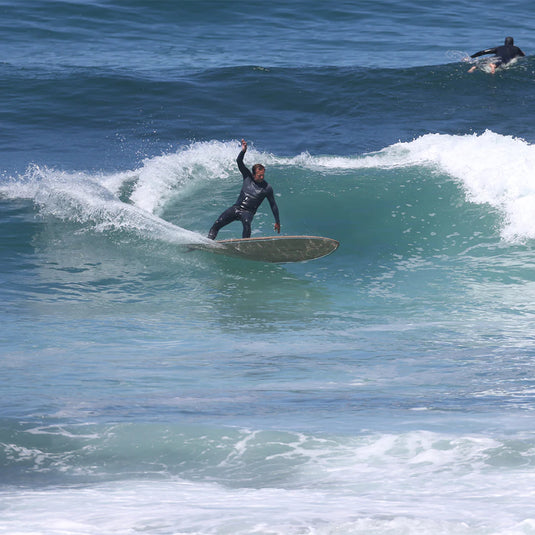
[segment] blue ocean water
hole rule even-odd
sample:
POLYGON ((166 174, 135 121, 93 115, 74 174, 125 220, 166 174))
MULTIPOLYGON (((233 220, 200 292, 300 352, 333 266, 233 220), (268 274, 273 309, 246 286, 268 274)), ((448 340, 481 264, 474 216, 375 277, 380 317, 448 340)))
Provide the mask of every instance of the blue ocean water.
MULTIPOLYGON (((0 534, 108 534, 534 534, 535 438, 533 433, 535 402, 535 171, 535 71, 532 5, 524 0, 491 6, 480 2, 343 1, 243 2, 144 0, 35 0, 0 2, 2 37, 0 127, 0 534), (279 265, 250 262, 189 250, 188 244, 203 242, 214 219, 237 198, 241 180, 235 161, 242 137, 250 142, 245 164, 264 163, 280 209, 283 234, 325 235, 341 241, 336 253, 313 262, 279 265), (469 54, 501 43, 510 34, 527 56, 494 76, 481 69, 469 75, 469 54)), ((266 202, 254 218, 253 236, 272 235, 273 217, 266 202)), ((237 222, 221 230, 220 238, 240 237, 241 226, 237 222)))

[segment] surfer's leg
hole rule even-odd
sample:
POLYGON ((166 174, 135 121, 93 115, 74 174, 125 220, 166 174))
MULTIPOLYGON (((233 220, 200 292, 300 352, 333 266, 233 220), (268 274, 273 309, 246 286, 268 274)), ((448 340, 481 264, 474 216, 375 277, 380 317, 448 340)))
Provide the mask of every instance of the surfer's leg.
POLYGON ((495 74, 496 70, 500 67, 504 66, 509 62, 500 57, 498 57, 493 59, 493 60, 490 64, 491 74, 495 74))
POLYGON ((240 214, 240 218, 242 222, 243 227, 242 238, 249 238, 251 235, 251 224, 254 216, 255 215, 250 212, 246 211, 242 211, 240 214))
POLYGON ((207 237, 210 239, 215 239, 217 235, 219 230, 223 227, 236 220, 239 219, 239 214, 238 214, 235 206, 231 206, 220 215, 214 223, 209 232, 207 237))

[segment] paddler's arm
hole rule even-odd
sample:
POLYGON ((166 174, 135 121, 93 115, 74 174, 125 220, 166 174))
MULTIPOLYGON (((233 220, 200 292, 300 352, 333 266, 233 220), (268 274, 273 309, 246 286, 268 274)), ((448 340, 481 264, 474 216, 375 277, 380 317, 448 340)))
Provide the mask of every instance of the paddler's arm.
POLYGON ((484 55, 491 54, 495 54, 496 52, 496 48, 490 48, 492 49, 487 49, 477 52, 474 54, 469 57, 471 58, 475 58, 484 55))

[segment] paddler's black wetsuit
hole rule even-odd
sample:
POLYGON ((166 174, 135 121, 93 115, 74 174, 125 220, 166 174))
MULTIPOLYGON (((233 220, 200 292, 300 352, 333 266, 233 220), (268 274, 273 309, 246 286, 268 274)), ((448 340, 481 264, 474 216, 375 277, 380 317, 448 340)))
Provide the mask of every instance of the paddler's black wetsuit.
POLYGON ((472 59, 483 55, 492 54, 496 55, 496 60, 491 60, 496 66, 505 65, 517 57, 525 56, 524 52, 518 47, 514 45, 514 41, 512 37, 506 37, 504 45, 480 51, 470 56, 472 59))
POLYGON ((279 211, 274 196, 273 188, 264 180, 255 183, 252 172, 245 166, 243 162, 245 150, 241 150, 237 158, 238 167, 243 177, 243 185, 238 198, 235 204, 223 212, 214 223, 208 234, 208 238, 215 239, 219 230, 230 223, 237 220, 241 220, 243 227, 242 238, 249 238, 251 234, 251 224, 254 216, 257 210, 266 197, 269 201, 276 223, 280 224, 279 215, 279 211))

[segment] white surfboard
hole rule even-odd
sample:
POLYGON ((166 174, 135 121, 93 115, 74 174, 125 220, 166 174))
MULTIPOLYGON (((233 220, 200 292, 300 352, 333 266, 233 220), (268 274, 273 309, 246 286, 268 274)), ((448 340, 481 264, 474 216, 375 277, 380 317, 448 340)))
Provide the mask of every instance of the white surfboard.
POLYGON ((207 251, 218 254, 258 261, 277 263, 300 262, 319 258, 330 254, 338 248, 339 242, 330 238, 311 236, 274 236, 268 237, 233 239, 222 240, 211 243, 195 244, 189 246, 194 249, 207 251))

